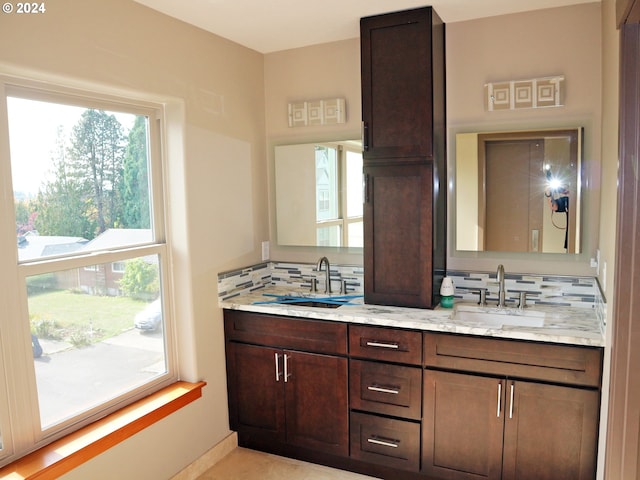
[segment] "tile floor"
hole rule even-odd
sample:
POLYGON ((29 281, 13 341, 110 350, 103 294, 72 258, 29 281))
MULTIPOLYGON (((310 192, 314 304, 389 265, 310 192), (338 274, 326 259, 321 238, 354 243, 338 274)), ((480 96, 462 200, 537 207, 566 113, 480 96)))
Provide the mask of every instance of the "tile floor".
POLYGON ((235 449, 197 479, 198 480, 370 480, 375 478, 286 458, 239 447, 235 449))

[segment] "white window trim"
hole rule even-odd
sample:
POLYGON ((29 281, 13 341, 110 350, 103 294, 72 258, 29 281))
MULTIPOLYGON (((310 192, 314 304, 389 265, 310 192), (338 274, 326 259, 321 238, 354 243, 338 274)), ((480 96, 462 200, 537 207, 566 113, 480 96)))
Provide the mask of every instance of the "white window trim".
POLYGON ((0 453, 0 466, 8 463, 25 454, 69 433, 69 427, 79 428, 177 380, 178 368, 176 357, 175 327, 173 322, 172 279, 169 269, 171 252, 167 240, 165 220, 165 181, 163 171, 166 164, 162 154, 162 122, 165 116, 163 104, 135 99, 74 89, 28 80, 0 75, 0 195, 4 198, 12 198, 7 106, 6 99, 8 95, 48 101, 61 101, 65 104, 145 115, 149 117, 150 138, 155 140, 149 145, 152 204, 159 208, 152 208, 152 219, 156 236, 154 244, 115 249, 65 260, 58 258, 18 263, 15 232, 11 226, 16 223, 13 202, 0 202, 0 216, 8 220, 8 228, 0 228, 0 250, 6 253, 0 257, 2 271, 16 274, 0 275, 0 298, 6 306, 4 322, 0 316, 0 384, 7 388, 0 389, 0 431, 3 443, 0 453), (163 275, 162 282, 165 318, 165 359, 168 373, 118 399, 104 404, 90 412, 81 420, 75 419, 41 432, 29 328, 25 279, 32 275, 65 269, 112 262, 132 257, 132 255, 159 255, 163 275), (8 281, 12 278, 20 281, 8 281))
POLYGON ((348 228, 350 224, 363 222, 363 215, 347 217, 347 190, 346 186, 347 178, 347 152, 349 151, 361 154, 361 151, 345 142, 338 142, 336 143, 318 143, 315 145, 336 149, 338 166, 338 188, 339 192, 338 205, 338 217, 333 219, 316 220, 316 232, 321 229, 332 226, 340 226, 341 230, 340 247, 349 247, 349 233, 348 228))

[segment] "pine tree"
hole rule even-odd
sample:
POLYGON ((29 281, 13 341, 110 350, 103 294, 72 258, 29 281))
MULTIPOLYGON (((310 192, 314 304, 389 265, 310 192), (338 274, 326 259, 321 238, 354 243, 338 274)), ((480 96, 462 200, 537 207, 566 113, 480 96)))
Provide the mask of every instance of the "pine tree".
POLYGON ((96 236, 110 228, 121 225, 121 197, 119 193, 122 184, 123 164, 125 145, 125 139, 122 126, 113 114, 109 114, 100 110, 89 109, 83 113, 78 123, 73 127, 71 137, 71 145, 69 149, 70 162, 74 177, 82 184, 84 192, 87 196, 86 201, 90 202, 95 210, 95 220, 97 224, 96 236))
POLYGON ((143 116, 138 116, 128 136, 128 143, 124 159, 122 199, 123 203, 122 216, 123 226, 127 228, 150 228, 149 187, 147 153, 147 119, 143 116))
POLYGON ((52 168, 50 172, 51 179, 45 182, 40 188, 35 202, 35 207, 37 215, 34 224, 40 235, 67 236, 73 236, 91 239, 95 236, 96 224, 90 217, 93 217, 90 204, 86 200, 82 183, 70 172, 68 159, 66 153, 64 131, 59 127, 55 151, 51 153, 52 168))

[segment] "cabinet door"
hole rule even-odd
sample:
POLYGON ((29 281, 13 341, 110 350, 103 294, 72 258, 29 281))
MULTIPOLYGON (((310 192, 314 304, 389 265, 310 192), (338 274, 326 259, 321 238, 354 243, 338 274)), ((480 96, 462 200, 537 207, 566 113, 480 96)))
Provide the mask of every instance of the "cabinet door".
POLYGON ((284 379, 282 371, 282 351, 277 349, 227 342, 227 361, 228 392, 229 402, 230 426, 233 430, 262 438, 284 441, 285 412, 284 391, 284 379))
POLYGON ((599 394, 598 390, 586 390, 568 387, 522 382, 507 382, 508 393, 504 440, 504 480, 594 480, 596 470, 596 453, 598 433, 598 414, 599 394))
MULTIPOLYGON (((432 165, 411 165, 407 166, 385 166, 365 167, 364 243, 365 303, 428 308, 435 306, 435 301, 432 297, 433 274, 432 207, 433 177, 432 165)), ((444 224, 437 228, 447 228, 444 224)))
MULTIPOLYGON (((444 30, 440 20, 431 8, 421 8, 361 19, 361 62, 364 157, 365 161, 373 159, 420 160, 415 157, 433 157, 433 128, 434 124, 433 103, 434 82, 439 86, 445 82, 433 78, 433 70, 437 69, 436 74, 444 78, 443 53, 431 58, 435 42, 439 52, 444 50, 444 30), (432 23, 436 24, 435 30, 438 36, 436 40, 432 40, 432 23)), ((444 94, 437 100, 442 104, 440 109, 444 112, 444 94)))
POLYGON ((347 456, 349 452, 348 399, 347 358, 299 352, 284 351, 286 383, 285 391, 286 403, 287 443, 333 454, 347 456))
POLYGON ((502 447, 504 418, 505 380, 463 374, 426 370, 424 374, 423 458, 423 472, 435 478, 450 480, 462 480, 500 479, 502 471, 502 447))

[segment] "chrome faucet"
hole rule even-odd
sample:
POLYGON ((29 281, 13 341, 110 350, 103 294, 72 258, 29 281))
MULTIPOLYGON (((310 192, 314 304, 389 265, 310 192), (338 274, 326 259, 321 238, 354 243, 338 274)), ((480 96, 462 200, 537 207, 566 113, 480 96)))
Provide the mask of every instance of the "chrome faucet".
POLYGON ((502 264, 498 265, 496 277, 499 285, 498 296, 498 308, 502 308, 505 307, 505 277, 504 268, 502 264))
POLYGON ((332 294, 331 288, 330 269, 330 264, 328 259, 325 255, 318 260, 316 269, 318 272, 322 271, 322 266, 324 262, 325 266, 326 272, 325 289, 325 294, 332 294))

